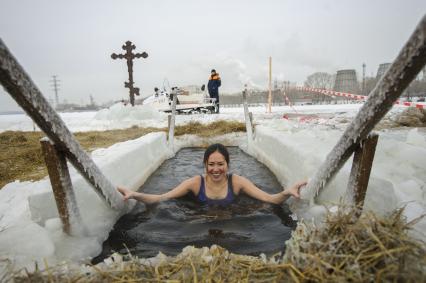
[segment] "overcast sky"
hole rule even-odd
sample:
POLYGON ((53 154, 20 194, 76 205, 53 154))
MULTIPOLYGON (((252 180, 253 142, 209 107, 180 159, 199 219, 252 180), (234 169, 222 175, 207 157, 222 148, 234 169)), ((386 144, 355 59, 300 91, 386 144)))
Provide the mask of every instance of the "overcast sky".
MULTIPOLYGON (((359 77, 362 73, 362 62, 366 63, 367 75, 376 74, 379 63, 392 62, 426 11, 426 1, 422 0, 310 0, 295 1, 273 0, 254 1, 246 0, 169 0, 136 1, 76 0, 72 1, 52 0, 0 0, 0 36, 42 92, 48 99, 55 96, 49 81, 52 75, 57 75, 60 80, 60 101, 89 104, 89 94, 99 103, 128 97, 128 90, 122 86, 127 78, 127 68, 124 60, 112 60, 110 54, 123 52, 121 47, 125 41, 130 40, 135 44, 137 52, 147 51, 149 58, 135 60, 134 67, 135 85, 141 88, 142 96, 152 95, 154 86, 162 87, 165 78, 174 86, 206 83, 211 69, 216 68, 222 79, 221 93, 240 91, 246 82, 266 88, 268 84, 268 57, 272 55, 272 72, 274 78, 296 82, 302 84, 308 75, 318 71, 333 73, 340 69, 356 69, 359 77)), ((2 88, 0 94, 0 111, 15 110, 19 107, 2 88)))

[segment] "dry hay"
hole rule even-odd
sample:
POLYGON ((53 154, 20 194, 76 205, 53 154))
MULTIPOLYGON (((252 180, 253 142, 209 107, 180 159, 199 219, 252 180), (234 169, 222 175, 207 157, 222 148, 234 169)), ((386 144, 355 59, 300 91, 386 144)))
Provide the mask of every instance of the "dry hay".
MULTIPOLYGON (((45 135, 41 132, 23 132, 7 131, 0 134, 0 189, 5 185, 16 180, 24 181, 35 180, 39 180, 45 177, 47 173, 43 158, 39 140, 45 135)), ((97 148, 104 148, 116 143, 138 138, 149 133, 162 131, 167 132, 168 128, 143 128, 136 126, 126 129, 100 131, 78 132, 74 134, 77 139, 86 151, 92 151, 97 148)), ((217 135, 221 135, 233 132, 245 132, 245 124, 235 121, 225 121, 221 120, 208 124, 203 124, 196 122, 192 122, 186 125, 176 126, 175 131, 175 136, 190 134, 198 135, 204 137, 209 137, 217 135)))
POLYGON ((413 127, 422 127, 426 126, 426 110, 413 107, 410 107, 406 109, 396 117, 395 122, 402 126, 413 127))
POLYGON ((229 121, 219 120, 208 124, 204 124, 197 122, 191 121, 190 123, 176 127, 175 131, 175 135, 178 136, 186 134, 195 134, 201 137, 211 137, 215 136, 222 135, 234 132, 246 132, 245 124, 240 122, 234 121, 229 121))
POLYGON ((115 261, 108 264, 100 264, 82 269, 80 272, 72 271, 66 266, 58 266, 32 272, 21 270, 19 276, 17 273, 11 274, 4 280, 11 280, 12 276, 15 282, 140 282, 275 282, 296 282, 303 277, 299 270, 290 264, 268 261, 264 258, 233 254, 222 248, 215 245, 209 248, 196 248, 189 246, 183 249, 182 253, 175 257, 167 257, 161 254, 150 261, 143 259, 131 258, 127 261, 121 261, 121 257, 115 257, 115 261))
POLYGON ((406 223, 402 215, 402 210, 398 210, 387 217, 379 217, 371 213, 365 213, 358 221, 352 212, 345 213, 343 209, 334 214, 328 215, 325 226, 320 229, 301 223, 297 227, 292 239, 288 241, 286 253, 283 257, 277 256, 267 259, 263 256, 257 257, 233 254, 218 246, 199 249, 187 246, 177 257, 167 257, 161 254, 151 260, 132 258, 123 262, 121 256, 95 266, 86 266, 74 271, 65 266, 57 266, 31 272, 22 271, 8 275, 16 282, 214 282, 411 282, 424 282, 426 261, 424 243, 413 239, 407 233, 412 223, 406 223))
POLYGON ((284 261, 290 262, 302 271, 307 281, 330 282, 423 282, 426 277, 425 267, 426 263, 426 252, 424 242, 417 241, 408 235, 408 231, 414 222, 407 223, 402 215, 403 209, 396 210, 386 217, 379 217, 370 212, 362 215, 360 219, 355 218, 355 212, 343 209, 339 209, 336 215, 328 214, 324 228, 320 229, 300 223, 294 233, 292 239, 287 242, 287 248, 284 261))
POLYGON ((394 117, 385 116, 377 125, 374 129, 379 130, 399 127, 426 127, 426 109, 421 109, 414 107, 408 107, 394 117))
MULTIPOLYGON (((45 166, 40 144, 40 139, 45 135, 41 132, 21 132, 7 131, 0 134, 0 189, 6 184, 15 180, 19 180, 24 181, 41 179, 47 175, 47 171, 45 166)), ((96 131, 77 133, 73 134, 85 150, 91 151, 97 148, 106 147, 118 142, 136 138, 158 129, 154 128, 143 128, 134 127, 124 130, 96 131)))

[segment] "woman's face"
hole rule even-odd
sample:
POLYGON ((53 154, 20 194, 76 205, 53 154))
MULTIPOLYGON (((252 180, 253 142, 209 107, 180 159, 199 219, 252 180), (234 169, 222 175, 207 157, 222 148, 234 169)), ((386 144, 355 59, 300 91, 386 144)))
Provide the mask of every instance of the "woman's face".
POLYGON ((228 166, 224 156, 220 153, 220 152, 216 151, 209 156, 206 164, 206 168, 207 174, 212 180, 216 182, 221 181, 225 178, 228 170, 228 166))

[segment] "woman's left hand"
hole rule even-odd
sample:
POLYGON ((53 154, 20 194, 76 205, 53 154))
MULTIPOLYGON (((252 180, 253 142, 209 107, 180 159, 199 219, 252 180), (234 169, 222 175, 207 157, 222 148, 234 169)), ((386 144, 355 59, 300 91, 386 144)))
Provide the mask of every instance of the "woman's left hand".
POLYGON ((284 194, 295 197, 296 198, 300 198, 300 192, 301 188, 307 184, 307 181, 300 181, 294 184, 290 187, 284 190, 284 194))
POLYGON ((130 199, 134 198, 134 192, 130 190, 123 187, 119 187, 121 186, 117 187, 117 190, 122 194, 124 202, 125 200, 126 202, 129 198, 130 199))

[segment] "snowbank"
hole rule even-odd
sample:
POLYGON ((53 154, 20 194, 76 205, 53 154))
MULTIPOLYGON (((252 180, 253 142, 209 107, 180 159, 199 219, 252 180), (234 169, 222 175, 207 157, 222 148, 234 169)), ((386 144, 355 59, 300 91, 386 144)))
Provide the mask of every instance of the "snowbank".
MULTIPOLYGON (((50 262, 56 262, 60 260, 69 260, 73 261, 87 259, 97 255, 101 251, 102 243, 107 237, 109 232, 120 215, 120 212, 109 209, 87 183, 75 170, 71 169, 70 172, 76 197, 87 233, 85 236, 68 236, 63 233, 51 190, 50 182, 47 178, 38 182, 10 183, 0 190, 0 215, 2 215, 0 223, 0 250, 1 257, 13 259, 17 266, 31 266, 34 260, 46 259, 50 262)), ((174 154, 168 148, 165 133, 151 133, 138 139, 116 144, 106 149, 98 149, 92 153, 92 157, 105 175, 115 184, 137 189, 162 162, 174 154)))
MULTIPOLYGON (((106 109, 99 110, 98 112, 82 112, 58 113, 67 126, 72 132, 119 129, 128 128, 134 126, 147 126, 163 127, 167 126, 167 115, 148 106, 144 105, 140 105, 133 107, 129 105, 126 106, 120 103, 117 103, 106 109)), ((33 122, 30 117, 25 114, 16 114, 14 115, 0 115, 0 132, 7 131, 39 131, 39 128, 33 122)))
MULTIPOLYGON (((406 206, 405 215, 409 221, 426 213, 426 139, 416 128, 407 131, 405 140, 399 140, 386 132, 380 133, 380 135, 369 183, 364 209, 371 210, 380 215, 384 215, 399 207, 406 206)), ((342 134, 340 130, 326 128, 319 126, 312 128, 300 128, 292 121, 276 121, 268 127, 260 126, 256 127, 256 136, 251 149, 252 154, 271 169, 282 184, 289 185, 301 179, 307 179, 315 173, 342 134)), ((320 204, 331 206, 338 203, 345 193, 352 162, 352 157, 323 191, 319 199, 320 204)), ((305 201, 292 203, 293 212, 306 219, 320 219, 325 212, 324 208, 317 206, 307 206, 305 201)), ((426 220, 422 219, 416 226, 417 232, 426 233, 426 220)), ((302 193, 302 197, 309 198, 302 193)))
MULTIPOLYGON (((61 118, 72 132, 119 129, 128 128, 132 126, 149 127, 167 127, 167 114, 158 111, 148 105, 140 105, 133 107, 117 103, 107 109, 103 109, 97 112, 83 112, 59 113, 61 118)), ((295 113, 296 110, 300 114, 323 113, 334 113, 337 111, 346 115, 353 116, 359 108, 360 104, 345 104, 343 105, 320 105, 298 106, 293 107, 283 106, 273 107, 271 114, 266 112, 266 106, 251 107, 250 109, 258 118, 258 122, 265 120, 278 119, 282 118, 283 113, 295 113)), ((203 123, 210 123, 218 119, 244 121, 244 115, 242 107, 234 108, 222 107, 219 115, 204 114, 190 115, 180 115, 177 120, 178 125, 187 123, 191 121, 197 121, 203 123)), ((0 132, 9 131, 39 131, 39 129, 26 114, 15 114, 13 115, 0 115, 0 132)))

